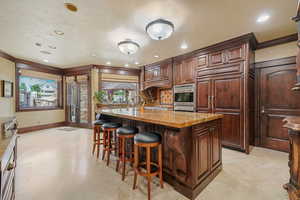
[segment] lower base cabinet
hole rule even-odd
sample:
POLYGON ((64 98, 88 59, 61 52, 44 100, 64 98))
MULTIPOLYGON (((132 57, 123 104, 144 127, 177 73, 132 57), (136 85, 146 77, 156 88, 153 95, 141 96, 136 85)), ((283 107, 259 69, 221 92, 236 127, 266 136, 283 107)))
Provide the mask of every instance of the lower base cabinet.
POLYGON ((16 158, 16 153, 17 155, 16 149, 17 137, 13 136, 11 140, 2 157, 1 162, 1 200, 11 200, 15 199, 15 178, 16 158))

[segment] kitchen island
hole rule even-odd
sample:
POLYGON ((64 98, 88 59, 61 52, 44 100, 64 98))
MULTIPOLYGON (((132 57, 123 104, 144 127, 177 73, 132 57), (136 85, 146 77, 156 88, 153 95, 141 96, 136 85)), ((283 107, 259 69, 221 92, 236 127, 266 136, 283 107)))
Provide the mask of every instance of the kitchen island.
POLYGON ((164 180, 173 186, 180 193, 191 199, 195 199, 200 192, 211 182, 222 169, 221 126, 222 118, 222 114, 213 114, 169 111, 147 110, 142 110, 138 108, 118 108, 113 109, 106 109, 98 110, 98 113, 101 113, 103 118, 117 122, 121 122, 123 126, 134 126, 138 128, 140 132, 147 131, 154 131, 162 135, 163 155, 163 174, 164 180))

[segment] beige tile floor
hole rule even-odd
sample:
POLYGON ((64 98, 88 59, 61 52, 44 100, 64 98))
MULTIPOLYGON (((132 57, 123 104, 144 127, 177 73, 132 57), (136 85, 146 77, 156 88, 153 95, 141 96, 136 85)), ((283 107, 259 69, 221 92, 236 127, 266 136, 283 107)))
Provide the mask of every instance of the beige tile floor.
MULTIPOLYGON (((146 199, 146 181, 142 178, 138 179, 139 188, 135 191, 131 190, 132 186, 132 171, 128 172, 125 182, 120 181, 120 175, 115 172, 113 164, 107 168, 102 161, 98 161, 91 156, 91 130, 83 129, 67 132, 56 128, 36 132, 20 136, 18 147, 18 161, 16 185, 16 200, 138 200, 146 199)), ((287 200, 288 196, 282 185, 288 181, 288 155, 285 153, 259 148, 254 148, 250 155, 226 149, 223 150, 223 170, 209 186, 198 196, 197 200, 287 200)), ((153 200, 185 200, 186 198, 171 188, 167 183, 165 189, 159 189, 157 179, 153 186, 153 200)))

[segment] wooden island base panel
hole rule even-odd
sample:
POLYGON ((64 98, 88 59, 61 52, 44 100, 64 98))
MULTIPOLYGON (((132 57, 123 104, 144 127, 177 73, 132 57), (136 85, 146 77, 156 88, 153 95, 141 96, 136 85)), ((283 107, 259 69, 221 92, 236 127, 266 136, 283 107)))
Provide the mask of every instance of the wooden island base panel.
MULTIPOLYGON (((140 132, 147 131, 154 131, 161 134, 163 146, 163 174, 164 180, 174 187, 177 191, 190 199, 195 199, 200 192, 218 175, 222 168, 221 135, 221 130, 222 114, 216 114, 194 113, 185 112, 163 111, 146 110, 142 111, 137 108, 124 108, 122 109, 109 109, 99 110, 98 113, 102 113, 103 117, 112 121, 121 122, 123 126, 131 126, 138 127, 140 132)), ((141 158, 142 160, 145 156, 142 151, 141 158)), ((155 154, 152 155, 156 161, 155 154)), ((127 148, 131 148, 130 144, 127 148)))

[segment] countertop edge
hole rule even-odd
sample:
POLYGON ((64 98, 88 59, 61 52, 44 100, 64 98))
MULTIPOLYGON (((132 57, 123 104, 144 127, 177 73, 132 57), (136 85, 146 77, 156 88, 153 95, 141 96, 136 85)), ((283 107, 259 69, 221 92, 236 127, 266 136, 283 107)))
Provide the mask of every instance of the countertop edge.
POLYGON ((188 124, 185 123, 181 124, 171 124, 165 123, 161 121, 159 121, 148 119, 144 119, 131 116, 123 114, 117 114, 109 112, 99 111, 99 113, 108 115, 116 117, 120 117, 133 120, 140 121, 148 123, 151 123, 161 125, 169 127, 178 128, 182 128, 191 127, 198 124, 204 123, 215 120, 223 118, 223 115, 221 114, 215 114, 218 116, 212 117, 214 119, 212 119, 200 121, 199 120, 193 121, 188 124))

